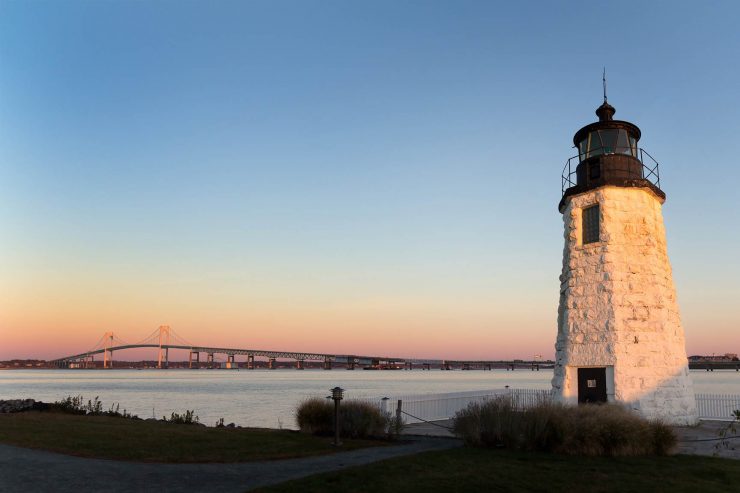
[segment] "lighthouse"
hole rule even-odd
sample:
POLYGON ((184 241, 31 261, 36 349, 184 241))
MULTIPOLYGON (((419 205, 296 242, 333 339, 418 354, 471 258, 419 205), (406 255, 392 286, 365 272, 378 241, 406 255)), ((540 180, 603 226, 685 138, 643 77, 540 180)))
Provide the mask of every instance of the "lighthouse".
POLYGON ((595 111, 599 121, 585 126, 576 132, 573 140, 579 154, 567 162, 562 177, 562 198, 558 206, 563 218, 565 240, 560 288, 556 358, 552 387, 556 398, 567 403, 620 402, 645 417, 679 425, 691 425, 697 422, 696 402, 688 369, 685 342, 667 250, 662 208, 666 196, 660 185, 658 164, 639 145, 641 130, 632 123, 613 119, 616 110, 608 103, 605 92, 603 104, 595 111))

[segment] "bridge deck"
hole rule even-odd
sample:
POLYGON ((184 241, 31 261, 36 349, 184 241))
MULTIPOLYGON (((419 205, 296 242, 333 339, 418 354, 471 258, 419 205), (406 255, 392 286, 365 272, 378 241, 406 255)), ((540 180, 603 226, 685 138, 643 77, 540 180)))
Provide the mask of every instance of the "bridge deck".
POLYGON ((508 366, 517 365, 526 366, 539 365, 543 366, 553 364, 553 361, 529 361, 517 360, 513 361, 495 360, 486 361, 478 360, 473 361, 409 358, 374 356, 346 355, 323 353, 298 352, 253 349, 179 345, 147 343, 143 344, 128 344, 93 350, 52 360, 52 362, 66 363, 83 360, 93 355, 130 349, 145 348, 179 349, 193 352, 213 354, 223 354, 229 356, 243 355, 273 359, 290 359, 300 361, 314 361, 344 363, 352 363, 362 365, 397 364, 414 365, 436 365, 499 366, 508 366))

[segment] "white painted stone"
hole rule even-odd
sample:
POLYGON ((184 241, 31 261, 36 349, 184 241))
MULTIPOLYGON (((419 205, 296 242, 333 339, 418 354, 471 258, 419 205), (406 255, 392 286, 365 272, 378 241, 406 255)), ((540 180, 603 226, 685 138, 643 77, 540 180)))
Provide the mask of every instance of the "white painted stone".
POLYGON ((578 367, 607 367, 607 400, 624 403, 647 418, 659 418, 671 424, 692 425, 698 423, 695 399, 686 356, 685 343, 667 250, 661 200, 647 188, 605 186, 568 198, 563 211, 565 243, 561 281, 556 348, 556 363, 552 385, 556 395, 565 402, 577 402, 578 391, 577 372, 578 367), (598 203, 600 207, 600 241, 582 245, 582 209, 598 203))

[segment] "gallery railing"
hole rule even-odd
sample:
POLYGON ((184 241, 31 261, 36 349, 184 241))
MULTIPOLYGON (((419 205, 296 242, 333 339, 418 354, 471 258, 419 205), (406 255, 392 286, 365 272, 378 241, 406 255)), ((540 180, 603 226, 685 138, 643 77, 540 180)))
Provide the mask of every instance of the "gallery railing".
MULTIPOLYGON (((593 150, 586 154, 581 153, 568 159, 564 166, 561 178, 561 192, 563 196, 566 190, 577 185, 577 179, 576 174, 578 164, 587 159, 601 155, 622 155, 637 157, 642 165, 641 175, 633 178, 647 180, 660 189, 660 183, 659 164, 649 153, 642 148, 637 148, 636 156, 630 148, 611 148, 601 148, 593 150)), ((618 171, 630 172, 629 168, 618 171)))

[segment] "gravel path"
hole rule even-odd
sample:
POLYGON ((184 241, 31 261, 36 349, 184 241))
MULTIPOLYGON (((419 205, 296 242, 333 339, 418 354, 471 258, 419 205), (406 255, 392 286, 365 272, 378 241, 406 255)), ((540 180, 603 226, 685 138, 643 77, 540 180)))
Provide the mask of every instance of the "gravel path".
POLYGON ((311 475, 426 451, 451 448, 461 445, 457 440, 419 437, 408 443, 391 446, 369 448, 320 456, 295 459, 229 464, 162 464, 129 462, 83 458, 5 445, 0 445, 0 492, 56 492, 105 491, 109 493, 122 492, 207 492, 242 491, 311 475))

